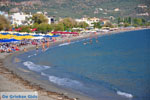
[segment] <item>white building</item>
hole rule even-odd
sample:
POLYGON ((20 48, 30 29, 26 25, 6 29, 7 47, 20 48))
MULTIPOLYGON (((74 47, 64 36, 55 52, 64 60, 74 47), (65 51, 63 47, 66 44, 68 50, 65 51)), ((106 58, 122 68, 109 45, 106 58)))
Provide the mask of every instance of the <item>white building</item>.
POLYGON ((56 23, 55 22, 55 18, 54 17, 46 16, 48 20, 48 24, 56 23))
POLYGON ((100 19, 95 17, 91 18, 86 18, 78 19, 74 19, 78 22, 87 22, 85 23, 90 24, 88 25, 92 27, 94 24, 92 23, 96 23, 100 21, 100 19))
POLYGON ((32 24, 32 20, 30 19, 32 16, 30 13, 29 15, 22 12, 18 13, 14 13, 9 17, 11 17, 11 21, 12 25, 18 25, 16 26, 21 25, 31 25, 32 24))

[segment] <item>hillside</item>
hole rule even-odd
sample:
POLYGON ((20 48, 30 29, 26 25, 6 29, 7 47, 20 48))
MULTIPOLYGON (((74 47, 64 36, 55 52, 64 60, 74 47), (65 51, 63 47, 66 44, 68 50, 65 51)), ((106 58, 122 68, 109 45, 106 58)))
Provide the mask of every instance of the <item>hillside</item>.
POLYGON ((3 10, 10 11, 15 8, 17 8, 17 10, 28 12, 33 12, 33 13, 37 11, 43 11, 48 12, 49 15, 59 17, 70 17, 79 18, 84 16, 88 16, 92 17, 96 16, 97 17, 108 17, 112 16, 116 17, 121 16, 119 17, 126 16, 139 17, 143 17, 149 19, 150 16, 148 16, 146 15, 148 14, 150 15, 150 0, 4 0, 11 2, 11 3, 6 6, 0 6, 0 10, 3 10), (137 6, 142 5, 147 6, 145 7, 139 7, 137 6), (17 5, 14 3, 18 3, 17 5))

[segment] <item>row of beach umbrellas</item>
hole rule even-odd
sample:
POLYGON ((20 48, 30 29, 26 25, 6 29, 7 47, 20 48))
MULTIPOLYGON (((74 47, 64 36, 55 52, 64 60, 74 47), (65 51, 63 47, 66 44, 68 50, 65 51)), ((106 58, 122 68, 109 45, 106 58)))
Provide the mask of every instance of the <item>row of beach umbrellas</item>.
POLYGON ((14 41, 19 41, 25 39, 38 39, 47 38, 58 37, 61 35, 55 35, 51 33, 45 35, 41 34, 35 34, 21 33, 14 33, 2 32, 4 33, 0 33, 0 42, 7 42, 11 41, 9 42, 14 41))

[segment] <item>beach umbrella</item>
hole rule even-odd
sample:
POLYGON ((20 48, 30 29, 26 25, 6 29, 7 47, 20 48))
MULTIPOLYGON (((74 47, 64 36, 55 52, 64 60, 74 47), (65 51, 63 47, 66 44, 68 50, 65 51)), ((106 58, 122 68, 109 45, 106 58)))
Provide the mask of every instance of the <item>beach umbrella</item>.
POLYGON ((50 36, 53 36, 55 34, 49 33, 50 36))
POLYGON ((0 33, 0 39, 9 39, 13 37, 13 35, 1 35, 0 33))
POLYGON ((31 39, 41 39, 45 38, 41 36, 39 37, 34 37, 31 39))
POLYGON ((0 38, 0 42, 13 42, 18 41, 20 40, 12 39, 3 39, 1 40, 0 38))
POLYGON ((31 36, 38 37, 42 35, 40 35, 33 35, 31 36))
POLYGON ((33 28, 35 29, 31 29, 32 32, 37 31, 37 28, 33 28))
POLYGON ((51 37, 53 36, 47 35, 43 36, 46 37, 51 37))
POLYGON ((29 36, 31 34, 23 34, 23 36, 29 36))
POLYGON ((61 35, 52 35, 54 36, 50 36, 53 37, 59 37, 61 35))
POLYGON ((4 35, 8 35, 10 33, 0 33, 0 34, 4 35))

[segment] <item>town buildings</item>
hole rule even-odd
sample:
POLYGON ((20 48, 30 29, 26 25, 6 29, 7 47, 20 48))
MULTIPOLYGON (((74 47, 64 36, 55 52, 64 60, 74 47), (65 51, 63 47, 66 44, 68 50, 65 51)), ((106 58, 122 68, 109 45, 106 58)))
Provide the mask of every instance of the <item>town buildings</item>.
POLYGON ((26 14, 22 12, 17 12, 19 13, 14 13, 11 15, 9 16, 11 17, 9 17, 12 25, 17 25, 15 26, 24 25, 31 25, 32 23, 32 19, 29 19, 33 16, 30 14, 26 14))
MULTIPOLYGON (((0 15, 2 15, 9 19, 10 23, 14 26, 27 25, 32 25, 33 23, 32 18, 32 14, 31 13, 29 14, 23 13, 25 12, 20 12, 9 14, 5 12, 0 11, 0 15)), ((46 12, 42 13, 43 12, 36 12, 39 13, 45 14, 44 15, 48 20, 48 24, 50 24, 55 23, 56 19, 55 21, 55 17, 51 16, 48 16, 46 12)))
POLYGON ((89 24, 90 27, 93 27, 95 25, 92 23, 96 23, 100 22, 102 24, 106 24, 104 23, 110 22, 110 20, 102 18, 98 18, 95 17, 91 18, 86 18, 76 19, 77 22, 87 22, 85 23, 89 24))

